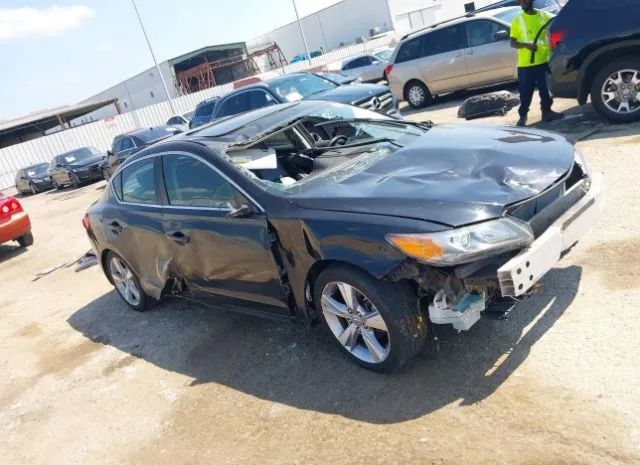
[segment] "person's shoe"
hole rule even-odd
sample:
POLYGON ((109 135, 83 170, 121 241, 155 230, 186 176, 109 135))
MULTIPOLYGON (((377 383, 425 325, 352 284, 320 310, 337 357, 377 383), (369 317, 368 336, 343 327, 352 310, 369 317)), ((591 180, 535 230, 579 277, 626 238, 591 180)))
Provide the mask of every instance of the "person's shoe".
POLYGON ((564 114, 563 113, 559 113, 552 110, 543 113, 542 116, 542 120, 545 122, 550 122, 562 119, 564 118, 564 114))
POLYGON ((527 118, 525 117, 520 117, 516 124, 517 127, 525 127, 527 122, 527 118))

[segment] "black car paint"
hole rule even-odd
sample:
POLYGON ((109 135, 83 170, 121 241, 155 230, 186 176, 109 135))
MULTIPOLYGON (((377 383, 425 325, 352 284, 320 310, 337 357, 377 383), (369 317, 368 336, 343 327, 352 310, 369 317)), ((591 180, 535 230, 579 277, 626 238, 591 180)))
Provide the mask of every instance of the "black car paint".
POLYGON ((616 58, 628 55, 638 57, 640 53, 640 2, 633 0, 613 0, 606 2, 597 2, 581 0, 570 0, 554 20, 550 27, 550 33, 564 33, 564 37, 554 51, 549 64, 551 72, 550 86, 553 93, 557 97, 577 99, 581 105, 586 103, 589 95, 592 80, 599 69, 616 58))
MULTIPOLYGON (((238 94, 256 89, 260 89, 266 92, 277 102, 283 104, 290 102, 277 93, 273 87, 280 79, 298 75, 311 74, 336 86, 335 88, 327 91, 309 96, 302 100, 321 100, 349 104, 357 106, 371 99, 376 96, 380 96, 391 93, 389 89, 386 85, 370 84, 359 84, 345 83, 341 84, 315 73, 293 73, 246 86, 233 91, 221 98, 215 100, 206 100, 197 105, 213 104, 212 113, 208 119, 201 115, 195 116, 190 123, 190 129, 194 129, 198 127, 220 118, 219 114, 224 103, 238 94)), ((397 114, 397 102, 390 111, 390 114, 397 114)))
POLYGON ((94 154, 96 155, 81 159, 69 164, 57 164, 52 163, 49 169, 49 175, 53 182, 59 186, 69 185, 73 184, 72 176, 76 176, 80 183, 85 183, 102 179, 102 174, 99 168, 102 164, 106 154, 94 154), (88 170, 84 168, 89 168, 88 170))
POLYGON ((31 192, 31 185, 33 185, 37 192, 42 192, 52 188, 53 185, 51 179, 48 174, 47 169, 49 164, 45 162, 20 169, 16 174, 15 184, 16 188, 20 194, 31 192), (28 173, 39 167, 44 169, 40 175, 36 173, 35 177, 28 173))
MULTIPOLYGON (((112 250, 124 258, 139 277, 144 291, 156 299, 184 279, 194 298, 240 311, 284 317, 297 316, 309 322, 306 287, 328 263, 340 262, 359 267, 378 279, 384 279, 409 260, 384 239, 388 233, 425 233, 445 230, 454 225, 500 216, 509 202, 538 194, 553 183, 552 172, 561 177, 572 168, 573 146, 559 136, 530 130, 498 129, 471 129, 471 136, 465 136, 468 126, 435 127, 420 138, 420 143, 390 155, 381 168, 346 177, 336 185, 285 195, 277 194, 250 178, 222 153, 229 144, 196 133, 160 143, 132 157, 123 168, 147 156, 156 157, 156 185, 159 189, 158 206, 122 205, 116 197, 111 184, 101 200, 89 209, 89 235, 103 266, 107 251, 112 250), (168 206, 159 153, 189 153, 207 162, 241 189, 252 211, 248 218, 230 218, 222 211, 183 209, 168 206), (372 185, 377 183, 388 193, 400 190, 381 207, 381 191, 376 199, 367 201, 372 185), (416 178, 410 175, 416 168, 417 151, 427 150, 432 142, 434 149, 421 159, 424 166, 416 178), (453 177, 458 187, 439 197, 428 189, 444 189, 453 177), (187 243, 178 243, 171 237, 177 231, 191 238, 187 243), (481 194, 476 190, 486 182, 490 187, 489 193, 481 194), (417 208, 419 195, 424 195, 424 213, 417 208), (522 184, 527 170, 534 181, 522 184), (481 201, 468 201, 475 195, 481 195, 481 201), (449 209, 455 214, 436 214, 449 209), (446 135, 457 130, 456 137, 446 135), (438 219, 429 221, 430 214, 438 219)), ((305 102, 287 107, 280 116, 284 120, 315 103, 305 102)), ((246 139, 256 134, 247 134, 243 125, 231 139, 246 139)))

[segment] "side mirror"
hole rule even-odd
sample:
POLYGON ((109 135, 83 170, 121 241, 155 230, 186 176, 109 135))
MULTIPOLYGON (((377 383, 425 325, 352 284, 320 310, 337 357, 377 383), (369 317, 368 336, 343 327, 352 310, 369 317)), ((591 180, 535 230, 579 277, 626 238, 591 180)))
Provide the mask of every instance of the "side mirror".
POLYGON ((509 40, 510 36, 509 32, 505 30, 499 30, 494 34, 494 38, 496 41, 500 41, 509 40))
POLYGON ((111 150, 107 150, 106 152, 106 156, 108 157, 113 156, 113 152, 111 150))
POLYGON ((252 210, 248 205, 244 204, 236 208, 232 208, 227 214, 226 217, 231 218, 244 218, 250 216, 252 212, 252 210))

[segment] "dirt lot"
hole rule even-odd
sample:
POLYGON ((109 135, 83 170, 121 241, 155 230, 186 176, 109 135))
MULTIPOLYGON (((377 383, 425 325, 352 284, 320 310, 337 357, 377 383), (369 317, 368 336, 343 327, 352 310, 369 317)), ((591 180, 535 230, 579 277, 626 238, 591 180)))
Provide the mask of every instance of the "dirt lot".
MULTIPOLYGON (((76 274, 73 268, 62 268, 34 282, 35 273, 81 255, 90 247, 80 223, 85 209, 104 190, 104 183, 29 197, 22 200, 32 219, 36 244, 24 252, 11 245, 0 245, 0 452, 2 464, 325 464, 329 463, 494 464, 640 464, 640 319, 637 312, 640 301, 640 194, 638 188, 640 125, 610 126, 599 122, 589 109, 570 108, 568 121, 549 126, 576 140, 598 131, 579 143, 592 170, 604 172, 608 187, 607 210, 599 224, 546 278, 539 294, 520 305, 507 321, 483 320, 466 334, 440 329, 441 352, 418 359, 401 373, 390 377, 367 372, 344 359, 325 332, 210 310, 180 301, 168 301, 146 315, 128 311, 97 266, 76 274)), ((454 122, 459 98, 453 96, 427 112, 407 112, 412 119, 454 122)), ((506 117, 481 121, 514 124, 515 110, 506 117)), ((572 101, 558 101, 559 108, 573 107, 572 101)))

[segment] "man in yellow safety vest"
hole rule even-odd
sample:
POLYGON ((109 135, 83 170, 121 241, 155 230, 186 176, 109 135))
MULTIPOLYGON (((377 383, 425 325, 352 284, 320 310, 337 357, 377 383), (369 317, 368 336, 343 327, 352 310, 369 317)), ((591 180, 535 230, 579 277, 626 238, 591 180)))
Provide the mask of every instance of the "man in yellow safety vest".
POLYGON ((553 101, 550 95, 547 84, 548 62, 551 55, 548 36, 548 24, 553 17, 545 11, 533 9, 533 0, 518 0, 523 12, 514 18, 511 27, 511 46, 517 50, 518 72, 519 89, 521 102, 517 126, 525 126, 533 95, 536 87, 538 88, 541 101, 542 117, 543 121, 550 121, 561 119, 564 115, 551 110, 553 101))

